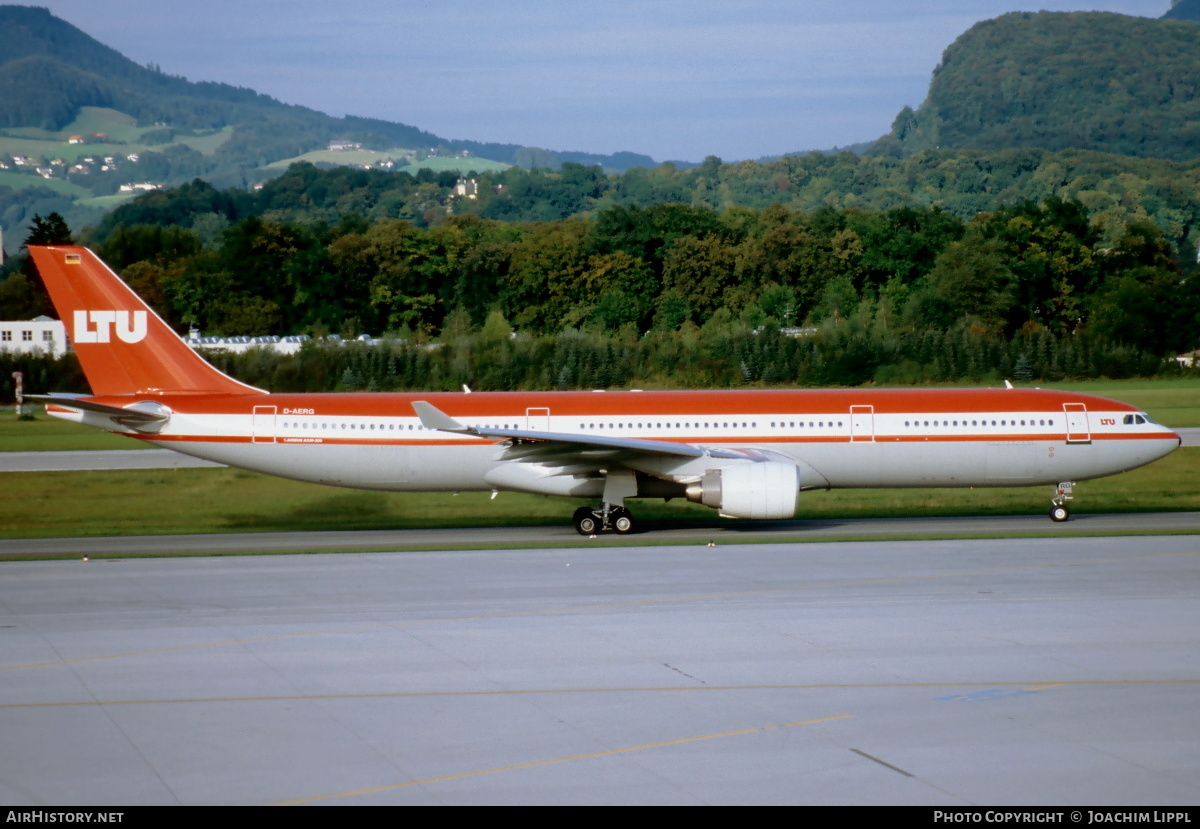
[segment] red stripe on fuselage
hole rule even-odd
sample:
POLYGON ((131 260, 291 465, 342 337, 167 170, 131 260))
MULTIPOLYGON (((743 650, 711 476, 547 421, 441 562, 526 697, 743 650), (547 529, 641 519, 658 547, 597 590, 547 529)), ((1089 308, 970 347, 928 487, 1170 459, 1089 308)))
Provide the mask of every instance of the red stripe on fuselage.
MULTIPOLYGON (((849 415, 850 406, 872 406, 875 415, 902 414, 916 416, 985 414, 1001 416, 1008 412, 1062 414, 1063 403, 1083 403, 1087 408, 1115 412, 1137 412, 1135 407, 1096 396, 1037 389, 993 389, 873 390, 825 390, 534 392, 420 393, 350 393, 239 395, 180 394, 138 395, 138 399, 154 399, 183 414, 249 414, 256 408, 275 406, 279 416, 378 417, 414 417, 413 401, 427 401, 452 418, 525 418, 529 409, 549 409, 552 417, 632 418, 718 416, 745 417, 849 415)), ((95 401, 114 406, 128 405, 128 398, 97 397, 95 401)))

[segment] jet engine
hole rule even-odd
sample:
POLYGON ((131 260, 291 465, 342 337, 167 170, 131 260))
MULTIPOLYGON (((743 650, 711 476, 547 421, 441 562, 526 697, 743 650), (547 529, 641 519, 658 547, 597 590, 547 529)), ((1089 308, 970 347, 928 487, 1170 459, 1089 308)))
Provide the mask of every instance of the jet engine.
POLYGON ((799 470, 794 464, 774 461, 737 464, 705 472, 700 481, 687 486, 687 500, 717 509, 725 517, 756 519, 777 519, 792 518, 796 511, 796 500, 800 483, 799 470))

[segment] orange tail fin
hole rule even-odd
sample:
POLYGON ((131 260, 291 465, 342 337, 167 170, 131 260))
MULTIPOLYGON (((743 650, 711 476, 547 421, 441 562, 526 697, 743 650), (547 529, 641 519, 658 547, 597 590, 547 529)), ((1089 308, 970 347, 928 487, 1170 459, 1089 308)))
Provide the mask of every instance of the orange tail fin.
POLYGON ((162 392, 206 392, 244 395, 264 393, 219 372, 194 351, 89 249, 73 246, 29 246, 29 250, 71 340, 94 395, 99 396, 162 392))

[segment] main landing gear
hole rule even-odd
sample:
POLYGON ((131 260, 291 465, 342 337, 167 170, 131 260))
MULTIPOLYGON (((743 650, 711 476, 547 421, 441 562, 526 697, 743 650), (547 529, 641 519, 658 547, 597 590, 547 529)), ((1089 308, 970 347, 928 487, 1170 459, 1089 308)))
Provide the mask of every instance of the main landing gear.
POLYGON ((1055 495, 1052 499, 1052 506, 1049 513, 1051 520, 1057 522, 1064 522, 1068 520, 1070 516, 1070 511, 1065 502, 1073 499, 1072 490, 1075 482, 1062 482, 1058 484, 1055 495))
POLYGON ((585 536, 590 536, 605 532, 615 532, 619 534, 627 534, 633 532, 635 526, 633 517, 625 507, 605 503, 596 508, 588 507, 582 507, 575 511, 573 518, 573 523, 578 533, 585 536))

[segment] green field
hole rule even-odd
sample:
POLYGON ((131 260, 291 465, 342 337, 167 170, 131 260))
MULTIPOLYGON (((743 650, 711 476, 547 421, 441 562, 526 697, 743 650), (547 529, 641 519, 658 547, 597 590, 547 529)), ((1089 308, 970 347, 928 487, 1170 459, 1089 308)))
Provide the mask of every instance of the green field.
POLYGON ((14 136, 10 135, 0 135, 0 154, 17 155, 22 155, 34 158, 39 158, 45 156, 52 158, 60 157, 66 159, 68 151, 73 156, 83 145, 68 145, 65 139, 53 138, 35 138, 14 136))
POLYGON ((33 451, 74 451, 147 448, 148 444, 138 440, 57 419, 40 412, 34 421, 18 421, 11 409, 0 413, 0 452, 33 451))
POLYGON ((111 195, 85 198, 78 199, 78 204, 85 206, 108 210, 116 207, 141 195, 140 191, 139 193, 123 193, 111 195))
POLYGON ((340 166, 362 166, 388 160, 395 161, 398 169, 404 166, 403 154, 412 151, 397 148, 389 151, 357 150, 336 151, 332 150, 316 150, 294 157, 277 161, 267 165, 268 169, 285 169, 298 162, 306 162, 314 164, 322 163, 340 166))
POLYGON ((44 187, 66 196, 74 198, 87 197, 91 195, 90 191, 62 178, 45 179, 40 176, 8 171, 0 171, 0 186, 7 186, 16 190, 39 186, 44 187))
POLYGON ((227 126, 208 135, 190 136, 176 136, 174 142, 191 148, 205 155, 212 155, 224 144, 228 141, 232 134, 233 126, 227 126))
POLYGON ((267 169, 284 169, 297 162, 321 163, 342 166, 358 166, 373 165, 384 160, 392 160, 396 162, 395 170, 413 172, 422 168, 440 172, 449 170, 464 173, 471 171, 483 172, 507 169, 510 165, 486 159, 472 157, 428 158, 422 161, 412 161, 410 166, 405 166, 404 155, 413 151, 402 147, 385 151, 357 150, 336 151, 319 150, 271 163, 267 169))
MULTIPOLYGON (((136 165, 126 160, 126 156, 131 153, 144 152, 148 147, 135 143, 128 144, 98 143, 69 145, 64 141, 38 141, 0 136, 0 154, 25 155, 36 158, 61 159, 70 164, 79 162, 86 158, 92 158, 99 163, 104 156, 112 156, 127 168, 136 169, 136 165)), ((161 150, 162 146, 148 148, 161 150)))
POLYGON ((143 133, 155 127, 139 127, 135 118, 119 111, 107 108, 85 106, 80 108, 79 114, 73 122, 62 129, 57 135, 64 140, 73 135, 105 134, 114 140, 124 143, 130 143, 138 140, 143 133))
POLYGON ((458 157, 451 157, 447 158, 437 157, 413 162, 415 167, 429 169, 435 172, 454 171, 464 174, 473 171, 482 173, 507 169, 513 165, 481 158, 473 157, 462 158, 458 157))

